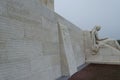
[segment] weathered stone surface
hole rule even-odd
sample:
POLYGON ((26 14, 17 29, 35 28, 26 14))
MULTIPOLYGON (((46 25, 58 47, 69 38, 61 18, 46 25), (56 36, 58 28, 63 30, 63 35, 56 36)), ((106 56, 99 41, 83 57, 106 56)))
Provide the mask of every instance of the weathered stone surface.
POLYGON ((52 10, 54 10, 54 0, 40 0, 46 7, 52 10))
POLYGON ((24 37, 24 24, 16 21, 12 21, 12 20, 4 18, 0 18, 0 40, 14 39, 23 39, 24 37))
POLYGON ((93 51, 91 50, 92 48, 92 43, 91 36, 89 31, 83 31, 65 19, 54 12, 53 11, 54 7, 53 2, 54 4, 54 0, 0 0, 0 80, 55 80, 62 76, 68 76, 73 74, 77 71, 77 67, 81 66, 82 65, 86 62, 91 63, 97 63, 116 64, 120 64, 120 56, 119 51, 112 48, 111 47, 103 46, 102 47, 97 55, 92 55, 93 51))
POLYGON ((54 21, 54 12, 53 12, 41 5, 38 0, 19 0, 1 0, 0 3, 0 79, 3 80, 54 80, 61 76, 61 68, 59 52, 59 48, 58 44, 59 44, 58 38, 57 23, 54 23, 57 21, 54 21), (53 17, 51 16, 52 14, 53 16, 53 17), (51 14, 48 13, 50 12, 51 14), (46 76, 47 74, 47 78, 46 76))
POLYGON ((59 47, 58 34, 58 29, 57 24, 56 24, 52 22, 48 19, 43 17, 42 22, 43 20, 42 25, 42 37, 43 35, 42 39, 43 43, 43 48, 44 54, 42 55, 52 55, 60 53, 59 52, 59 47))
POLYGON ((77 71, 77 67, 81 65, 85 62, 84 54, 82 53, 83 49, 81 46, 83 42, 81 42, 82 38, 83 37, 78 34, 82 35, 82 31, 68 21, 63 18, 55 13, 50 9, 54 9, 53 0, 4 0, 0 0, 0 80, 55 80, 64 75, 62 73, 63 70, 65 74, 73 75, 72 74, 77 71), (64 45, 61 41, 60 37, 61 33, 59 33, 58 28, 58 23, 62 23, 64 25, 65 23, 67 30, 67 32, 70 32, 68 37, 64 36, 63 36, 65 40, 64 41, 64 45), (64 46, 65 47, 60 47, 60 45, 64 46), (67 55, 64 54, 65 51, 67 55), (71 56, 69 55, 71 52, 71 56), (68 70, 68 66, 69 64, 69 68, 68 70), (43 3, 44 1, 45 5, 43 3), (63 54, 65 55, 61 55, 63 56, 60 55, 63 54))
POLYGON ((59 27, 61 35, 63 43, 63 46, 60 47, 64 47, 64 51, 67 63, 66 63, 68 66, 68 75, 73 75, 77 70, 76 62, 73 50, 70 37, 69 32, 67 28, 68 27, 62 24, 60 22, 59 25, 60 29, 59 27))
POLYGON ((80 29, 75 26, 71 24, 68 26, 69 33, 70 31, 70 36, 72 44, 72 47, 75 55, 76 63, 77 68, 78 67, 84 64, 85 62, 85 57, 83 49, 83 34, 81 30, 80 32, 80 29))
POLYGON ((41 37, 42 33, 42 23, 38 24, 24 24, 24 38, 27 40, 37 41, 41 41, 43 37, 42 35, 41 37))

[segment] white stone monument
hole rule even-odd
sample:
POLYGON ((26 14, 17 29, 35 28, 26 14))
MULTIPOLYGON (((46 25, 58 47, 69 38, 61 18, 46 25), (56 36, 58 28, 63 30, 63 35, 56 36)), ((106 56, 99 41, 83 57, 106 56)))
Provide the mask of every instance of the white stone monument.
POLYGON ((98 35, 98 31, 100 31, 101 27, 99 26, 95 26, 90 33, 91 33, 91 37, 93 42, 92 50, 96 53, 98 52, 100 47, 104 46, 108 46, 109 48, 109 46, 118 50, 120 50, 120 46, 118 42, 115 40, 110 39, 108 38, 100 39, 98 35))

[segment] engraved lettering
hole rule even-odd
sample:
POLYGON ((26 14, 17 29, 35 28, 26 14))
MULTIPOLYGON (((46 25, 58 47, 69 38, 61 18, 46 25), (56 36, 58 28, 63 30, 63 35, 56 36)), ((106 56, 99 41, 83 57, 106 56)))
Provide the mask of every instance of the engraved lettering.
POLYGON ((0 3, 0 16, 12 19, 14 19, 21 22, 33 24, 40 24, 40 22, 26 18, 29 17, 30 13, 28 9, 24 6, 25 5, 18 0, 19 1, 14 0, 16 1, 10 0, 4 0, 6 1, 2 0, 0 2, 3 1, 1 2, 6 3, 3 5, 5 6, 1 5, 3 3, 0 3))
POLYGON ((23 6, 25 5, 19 2, 10 0, 9 2, 8 0, 6 6, 8 13, 15 13, 23 15, 29 15, 29 10, 28 10, 23 6))

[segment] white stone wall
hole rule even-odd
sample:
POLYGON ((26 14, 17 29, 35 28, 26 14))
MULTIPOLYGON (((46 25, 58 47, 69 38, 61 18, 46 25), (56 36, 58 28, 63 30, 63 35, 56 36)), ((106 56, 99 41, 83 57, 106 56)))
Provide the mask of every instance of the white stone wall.
MULTIPOLYGON (((62 65, 61 58, 62 60, 61 53, 63 51, 59 51, 61 50, 59 46, 60 41, 59 36, 60 35, 58 31, 58 22, 65 23, 68 28, 70 27, 70 35, 72 43, 73 52, 75 56, 76 64, 77 62, 77 67, 83 64, 84 62, 84 55, 82 51, 82 47, 81 38, 83 36, 78 36, 81 35, 82 31, 81 30, 77 28, 72 28, 76 26, 71 25, 71 23, 66 20, 47 8, 48 7, 43 6, 40 0, 0 0, 0 80, 55 80, 60 77, 63 76, 62 73, 62 65)), ((67 70, 67 69, 68 68, 64 69, 67 70)))
POLYGON ((70 24, 70 26, 68 26, 68 28, 69 30, 72 43, 72 46, 75 56, 76 61, 77 65, 76 63, 77 67, 78 67, 84 64, 85 62, 85 61, 84 46, 83 48, 84 45, 83 34, 82 30, 75 26, 76 25, 70 24))
MULTIPOLYGON (((60 45, 61 50, 63 53, 60 52, 61 56, 61 63, 65 62, 67 62, 62 65, 66 65, 67 65, 68 75, 70 75, 70 76, 74 74, 76 71, 77 73, 77 69, 76 62, 74 52, 72 46, 72 44, 69 32, 67 26, 63 25, 64 24, 59 23, 59 27, 58 25, 60 33, 58 34, 61 34, 60 37, 61 38, 60 45)), ((65 73, 66 69, 65 71, 66 67, 65 69, 64 66, 63 67, 62 74, 65 75, 66 75, 66 71, 65 73)))
POLYGON ((45 7, 41 6, 40 5, 39 1, 35 0, 0 0, 0 80, 54 80, 61 76, 60 63, 59 51, 58 40, 58 33, 57 24, 54 18, 54 12, 51 11, 45 7))
MULTIPOLYGON (((73 51, 74 56, 72 57, 75 57, 76 65, 77 68, 82 65, 85 64, 85 59, 84 48, 83 31, 68 21, 66 20, 62 17, 56 14, 56 17, 60 25, 61 24, 65 26, 67 26, 67 27, 69 34, 71 42, 71 44, 73 51)), ((67 74, 69 74, 64 72, 67 72, 68 68, 67 70, 67 65, 65 65, 67 61, 66 60, 64 55, 65 53, 64 52, 64 48, 63 48, 61 49, 60 50, 60 54, 62 54, 62 60, 64 61, 60 62, 64 65, 62 67, 63 71, 63 75, 64 73, 67 74)))

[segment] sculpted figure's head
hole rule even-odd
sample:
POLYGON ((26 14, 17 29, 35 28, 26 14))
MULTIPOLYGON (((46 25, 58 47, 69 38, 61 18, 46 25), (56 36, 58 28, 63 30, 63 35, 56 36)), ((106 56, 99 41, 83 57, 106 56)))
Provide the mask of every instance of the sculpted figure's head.
POLYGON ((97 26, 96 24, 95 28, 98 32, 101 28, 101 26, 97 26))

